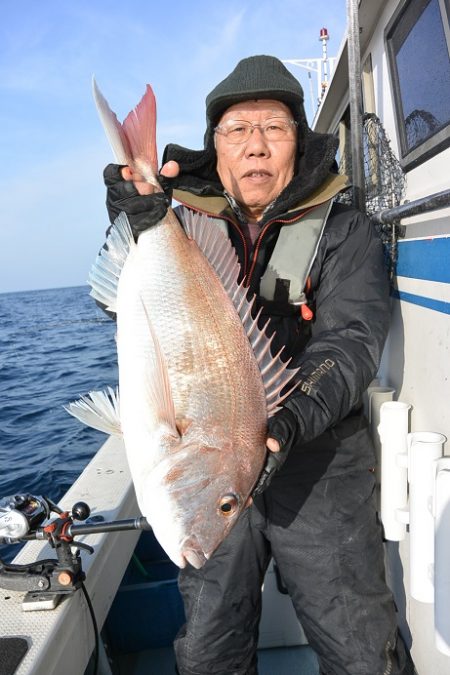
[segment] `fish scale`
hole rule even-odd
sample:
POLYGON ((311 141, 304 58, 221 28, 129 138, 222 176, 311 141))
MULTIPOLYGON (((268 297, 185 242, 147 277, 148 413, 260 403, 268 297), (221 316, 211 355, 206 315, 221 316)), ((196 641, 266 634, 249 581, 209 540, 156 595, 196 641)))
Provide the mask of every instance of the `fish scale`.
POLYGON ((163 223, 140 236, 136 252, 127 259, 119 281, 117 303, 117 334, 122 431, 140 508, 154 528, 156 536, 177 564, 183 564, 180 553, 185 547, 186 533, 194 534, 205 558, 209 557, 236 520, 219 514, 218 503, 226 495, 236 495, 239 505, 235 516, 242 510, 259 475, 264 460, 267 416, 265 388, 253 351, 234 306, 214 271, 194 241, 188 239, 171 212, 163 223), (190 425, 186 434, 176 439, 165 429, 157 412, 148 405, 147 382, 158 379, 153 333, 157 337, 168 373, 176 418, 187 420, 190 425), (186 515, 179 505, 180 488, 183 501, 197 505, 195 511, 208 514, 193 532, 193 524, 201 522, 189 511, 186 515), (214 476, 222 477, 213 500, 205 485, 214 476), (172 476, 177 478, 173 491, 172 476), (176 538, 176 545, 166 541, 176 538), (162 504, 167 514, 161 515, 162 504))
MULTIPOLYGON (((150 308, 151 321, 165 356, 170 379, 177 384, 172 390, 177 416, 189 416, 209 409, 222 419, 225 427, 247 427, 246 435, 255 439, 255 428, 247 422, 247 406, 241 405, 251 397, 261 408, 262 414, 250 413, 260 426, 266 418, 264 389, 252 349, 231 301, 195 243, 187 239, 178 222, 173 223, 165 221, 163 225, 148 231, 139 238, 140 270, 136 270, 136 262, 132 260, 133 283, 140 283, 139 292, 143 305, 150 308), (239 408, 244 421, 230 419, 230 412, 239 408), (180 261, 176 269, 173 265, 174 259, 180 261), (192 382, 197 386, 192 391, 192 382)), ((128 291, 121 296, 121 280, 119 284, 118 307, 118 329, 119 359, 122 327, 130 325, 128 291), (124 298, 124 308, 120 304, 120 297, 124 298)), ((152 349, 148 342, 148 326, 146 316, 142 310, 140 318, 132 317, 132 323, 136 326, 130 339, 141 342, 143 349, 152 349)), ((124 347, 126 353, 133 353, 132 349, 124 347)), ((122 401, 124 393, 120 385, 122 401)), ((122 274, 129 272, 126 267, 122 274)))

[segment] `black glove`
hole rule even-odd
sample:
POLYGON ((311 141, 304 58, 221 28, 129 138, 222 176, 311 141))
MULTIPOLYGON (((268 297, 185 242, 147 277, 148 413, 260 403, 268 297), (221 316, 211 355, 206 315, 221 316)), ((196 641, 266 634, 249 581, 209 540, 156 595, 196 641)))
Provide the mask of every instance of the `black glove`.
POLYGON ((110 220, 112 223, 122 211, 127 215, 135 240, 143 232, 158 223, 164 218, 171 203, 171 180, 159 175, 158 180, 165 191, 140 196, 132 181, 124 181, 121 172, 122 165, 110 164, 104 170, 104 181, 107 188, 106 206, 110 220))
POLYGON ((274 475, 283 465, 296 439, 297 431, 297 421, 293 412, 287 408, 283 408, 268 420, 268 437, 273 438, 279 442, 281 449, 277 452, 268 451, 265 465, 254 489, 252 493, 252 497, 259 495, 268 487, 272 480, 274 475))

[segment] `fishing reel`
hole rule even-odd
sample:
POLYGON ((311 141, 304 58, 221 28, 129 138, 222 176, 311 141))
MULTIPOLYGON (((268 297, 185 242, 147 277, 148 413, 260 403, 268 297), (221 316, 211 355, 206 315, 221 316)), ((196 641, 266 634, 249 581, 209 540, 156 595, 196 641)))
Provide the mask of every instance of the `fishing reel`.
POLYGON ((48 500, 41 497, 35 497, 29 494, 18 494, 0 499, 0 543, 13 543, 25 536, 29 531, 34 529, 40 525, 49 516, 52 509, 48 500))
POLYGON ((95 550, 85 543, 74 539, 75 535, 126 530, 148 530, 152 529, 144 517, 119 521, 105 522, 103 516, 97 515, 89 520, 90 508, 85 502, 77 502, 72 508, 71 512, 60 509, 53 501, 46 497, 22 493, 0 499, 0 543, 12 544, 34 540, 45 540, 55 551, 56 559, 44 559, 25 564, 8 564, 0 559, 0 588, 16 591, 26 591, 23 609, 38 609, 53 608, 62 596, 73 593, 82 586, 85 576, 82 567, 80 548, 91 555, 95 550))

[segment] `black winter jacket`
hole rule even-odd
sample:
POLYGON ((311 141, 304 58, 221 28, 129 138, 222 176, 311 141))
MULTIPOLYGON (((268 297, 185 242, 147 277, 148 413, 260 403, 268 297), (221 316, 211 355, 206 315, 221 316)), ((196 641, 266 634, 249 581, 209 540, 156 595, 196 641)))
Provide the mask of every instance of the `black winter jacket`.
MULTIPOLYGON (((353 209, 334 203, 310 274, 311 286, 307 298, 315 314, 312 321, 304 322, 297 311, 279 312, 279 308, 264 302, 263 313, 272 319, 270 330, 276 330, 275 350, 285 345, 284 356, 292 356, 292 366, 299 366, 299 384, 284 405, 295 414, 298 430, 296 442, 275 481, 289 480, 286 489, 295 489, 297 480, 307 481, 373 467, 374 460, 373 450, 361 406, 362 395, 377 371, 389 323, 389 304, 387 272, 384 267, 381 242, 367 218, 353 209)), ((304 123, 300 131, 294 177, 266 212, 261 222, 261 234, 252 252, 248 251, 237 216, 226 199, 215 167, 217 162, 212 129, 206 130, 204 150, 195 151, 175 145, 167 145, 162 164, 173 159, 180 165, 180 174, 173 182, 175 199, 184 206, 227 221, 229 236, 237 252, 242 268, 250 283, 249 291, 258 294, 260 279, 266 268, 281 228, 298 219, 301 214, 333 197, 346 186, 346 178, 332 173, 337 142, 332 135, 314 133, 304 123)))
MULTIPOLYGON (((309 480, 369 468, 374 465, 373 450, 361 406, 363 393, 377 372, 389 322, 389 299, 387 274, 384 266, 381 242, 369 221, 363 214, 350 207, 334 203, 326 225, 310 275, 308 302, 315 314, 312 321, 303 321, 298 310, 281 312, 269 306, 264 307, 264 315, 271 317, 271 331, 275 330, 274 350, 285 345, 284 356, 292 356, 292 365, 300 367, 298 387, 284 404, 295 414, 298 424, 298 438, 281 473, 295 476, 295 480, 309 480)), ((272 213, 264 219, 259 240, 255 244, 253 252, 248 252, 236 215, 223 197, 196 195, 187 191, 175 190, 174 197, 184 206, 227 221, 230 237, 237 251, 244 275, 251 272, 250 291, 258 293, 259 281, 268 263, 281 227, 289 227, 289 221, 297 220, 302 212, 321 203, 342 188, 342 177, 331 176, 312 196, 284 212, 272 213)))

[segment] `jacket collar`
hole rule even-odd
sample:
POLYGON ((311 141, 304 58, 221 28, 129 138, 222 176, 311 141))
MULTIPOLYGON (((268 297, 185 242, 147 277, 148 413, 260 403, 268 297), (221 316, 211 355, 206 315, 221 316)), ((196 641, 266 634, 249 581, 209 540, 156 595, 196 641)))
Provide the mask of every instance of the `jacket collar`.
MULTIPOLYGON (((295 202, 289 208, 284 208, 286 199, 279 203, 279 198, 275 201, 273 206, 267 213, 261 223, 263 225, 272 220, 294 220, 296 216, 306 209, 312 208, 334 197, 343 190, 349 187, 347 175, 329 174, 320 187, 315 190, 304 199, 295 202)), ((211 216, 225 218, 236 222, 237 218, 227 199, 222 195, 199 195, 186 190, 174 189, 173 196, 176 201, 195 210, 203 212, 211 216)))

